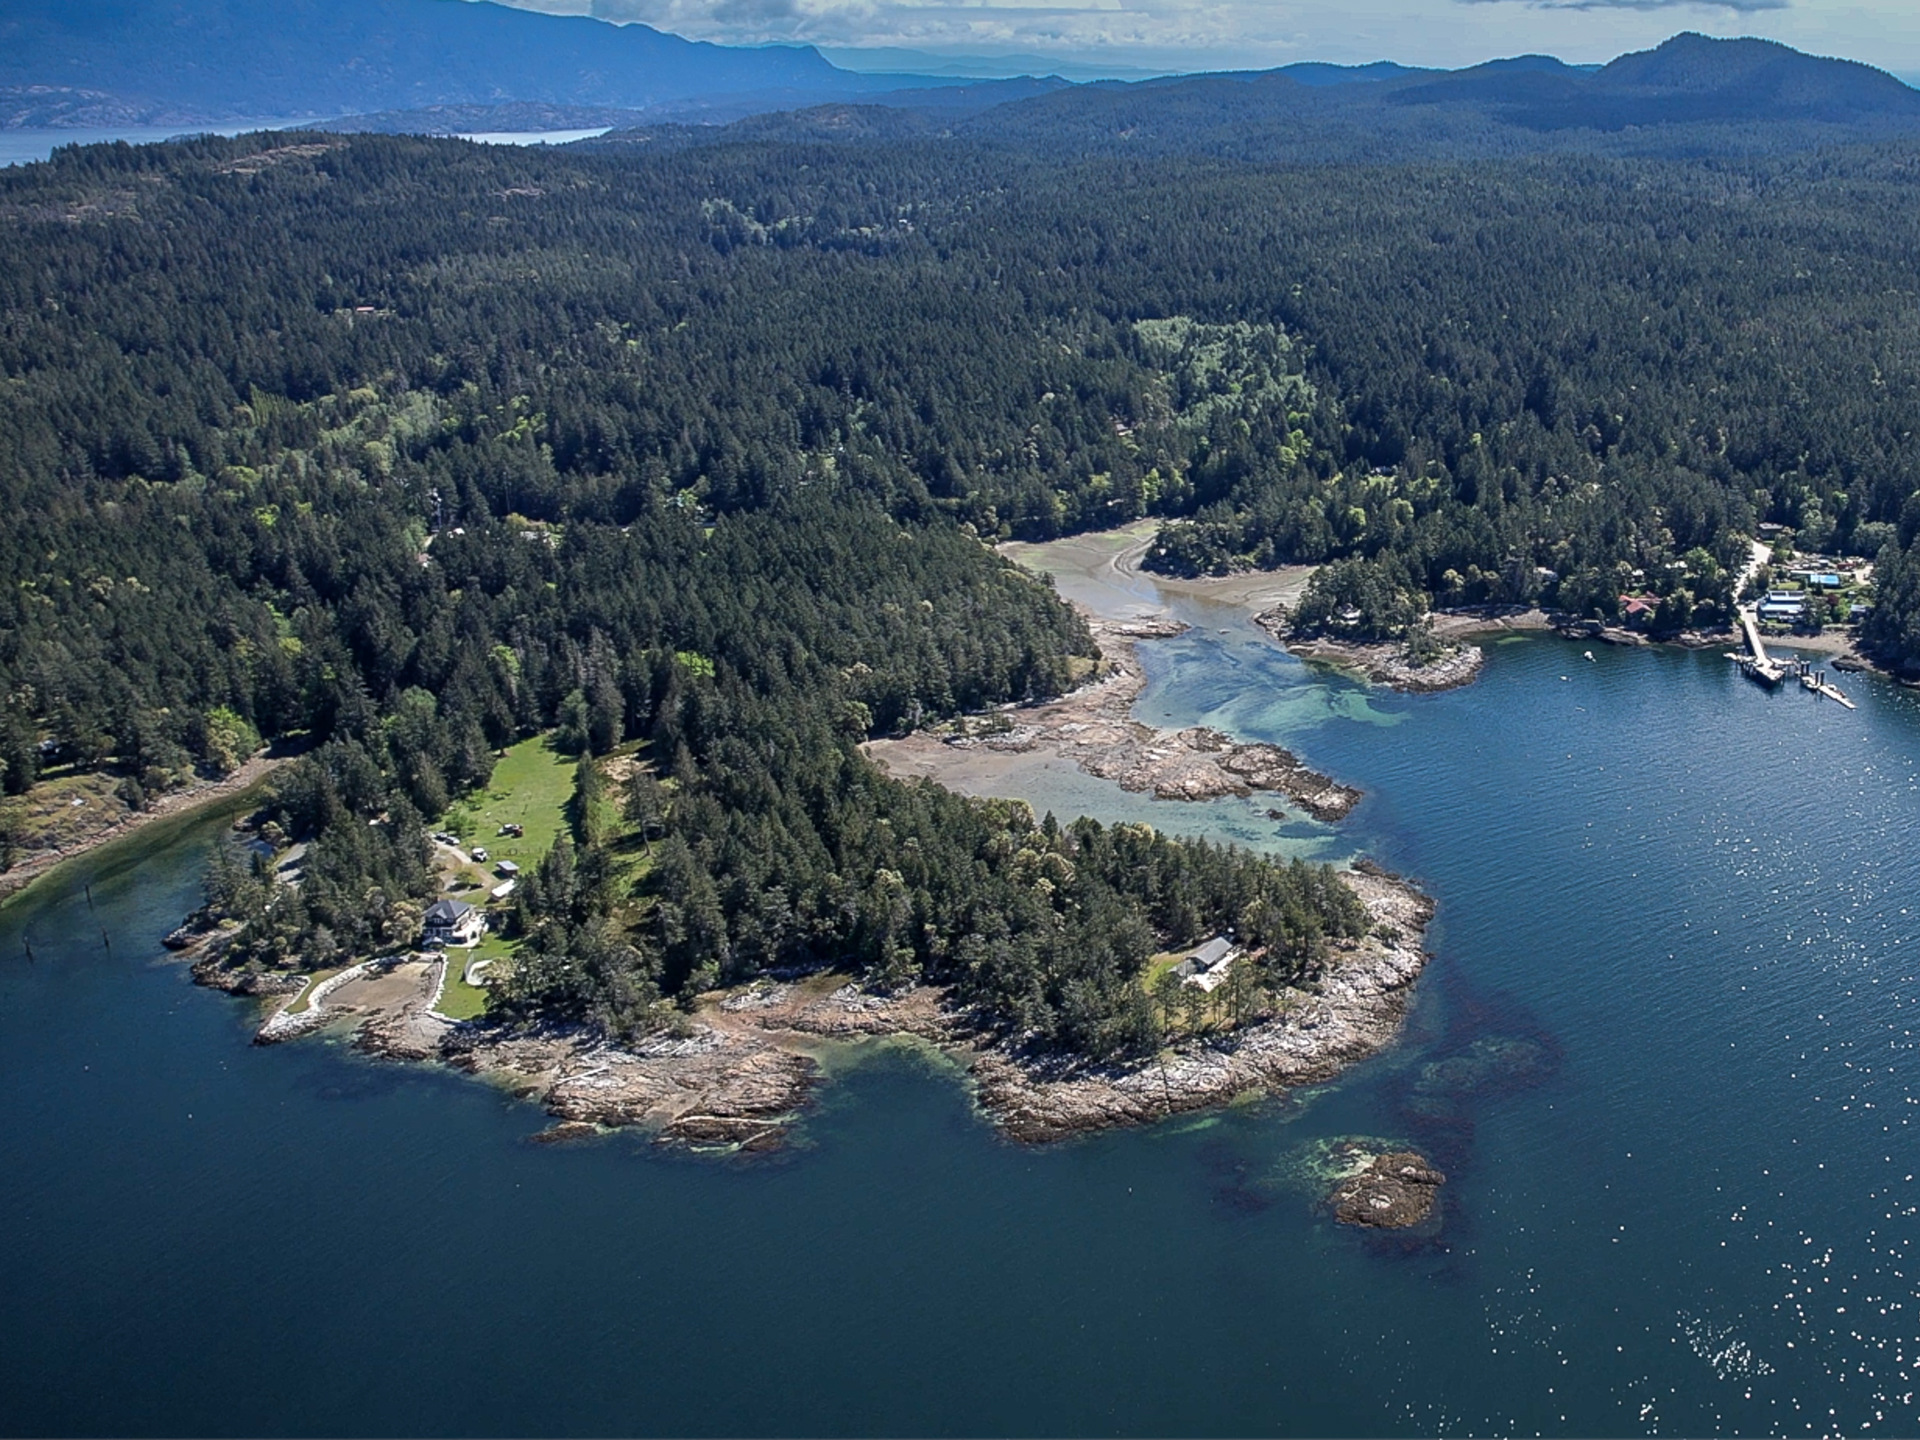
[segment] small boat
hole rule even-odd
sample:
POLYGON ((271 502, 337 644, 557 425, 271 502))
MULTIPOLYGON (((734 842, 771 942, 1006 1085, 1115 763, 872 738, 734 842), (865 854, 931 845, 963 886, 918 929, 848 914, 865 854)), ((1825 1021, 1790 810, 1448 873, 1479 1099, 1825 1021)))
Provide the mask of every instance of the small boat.
POLYGON ((1595 661, 1594 653, 1590 650, 1584 651, 1584 657, 1587 661, 1591 662, 1595 661))

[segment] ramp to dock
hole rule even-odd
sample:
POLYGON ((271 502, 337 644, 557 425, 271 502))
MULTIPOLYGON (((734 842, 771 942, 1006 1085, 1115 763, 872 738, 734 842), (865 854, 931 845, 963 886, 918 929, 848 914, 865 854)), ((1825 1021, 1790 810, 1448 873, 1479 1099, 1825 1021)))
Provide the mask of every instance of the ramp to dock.
POLYGON ((1752 610, 1742 606, 1739 612, 1750 655, 1741 661, 1742 669, 1750 677, 1770 686, 1781 684, 1786 674, 1782 665, 1768 656, 1759 630, 1756 616, 1752 610))

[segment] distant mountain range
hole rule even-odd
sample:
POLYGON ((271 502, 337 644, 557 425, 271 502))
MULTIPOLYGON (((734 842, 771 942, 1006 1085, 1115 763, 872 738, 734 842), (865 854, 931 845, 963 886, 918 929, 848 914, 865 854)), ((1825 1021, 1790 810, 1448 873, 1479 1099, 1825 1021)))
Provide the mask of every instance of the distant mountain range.
POLYGON ((1537 130, 1580 128, 1599 130, 1680 123, 1803 120, 1848 123, 1871 116, 1920 116, 1920 93, 1883 71, 1856 62, 1813 57, 1776 42, 1753 39, 1723 41, 1685 33, 1652 50, 1624 55, 1595 71, 1582 72, 1546 56, 1494 62, 1402 88, 1391 97, 1399 105, 1428 105, 1463 102, 1486 107, 1511 123, 1537 130))
POLYGON ((949 77, 861 74, 837 68, 810 47, 739 48, 692 42, 638 24, 620 25, 459 0, 6 0, 0 7, 0 128, 212 123, 233 118, 331 116, 432 107, 524 103, 652 111, 664 105, 749 95, 766 96, 762 109, 954 83, 949 77))
POLYGON ((614 134, 597 144, 678 144, 785 138, 850 141, 940 133, 1062 154, 1147 155, 1177 153, 1304 163, 1358 164, 1559 152, 1670 155, 1786 149, 1920 134, 1920 92, 1865 64, 1810 56, 1773 42, 1682 34, 1649 51, 1625 55, 1602 67, 1575 67, 1546 56, 1522 56, 1449 73, 1384 64, 1359 67, 1299 65, 1281 69, 1067 86, 962 119, 895 110, 863 120, 855 103, 757 117, 703 136, 659 128, 614 134))
POLYGON ((442 132, 616 127, 607 146, 805 138, 851 142, 956 135, 1065 153, 1189 153, 1333 163, 1572 150, 1649 153, 1796 146, 1830 140, 1920 133, 1920 91, 1867 64, 1808 56, 1776 42, 1685 34, 1596 68, 1531 54, 1450 72, 1384 62, 1355 66, 1305 62, 1272 70, 1071 83, 1061 77, 978 79, 956 61, 941 75, 843 70, 810 47, 732 47, 692 42, 646 27, 532 12, 482 0, 0 0, 0 128, 211 124, 264 117, 335 119, 341 128, 442 132))

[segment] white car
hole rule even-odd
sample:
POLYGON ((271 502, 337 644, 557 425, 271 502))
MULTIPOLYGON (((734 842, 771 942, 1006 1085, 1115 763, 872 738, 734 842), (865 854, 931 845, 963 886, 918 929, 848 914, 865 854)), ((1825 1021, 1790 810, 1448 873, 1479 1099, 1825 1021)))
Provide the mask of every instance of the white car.
POLYGON ((483 848, 477 847, 471 852, 473 861, 480 863, 485 863, 488 859, 488 852, 483 848))

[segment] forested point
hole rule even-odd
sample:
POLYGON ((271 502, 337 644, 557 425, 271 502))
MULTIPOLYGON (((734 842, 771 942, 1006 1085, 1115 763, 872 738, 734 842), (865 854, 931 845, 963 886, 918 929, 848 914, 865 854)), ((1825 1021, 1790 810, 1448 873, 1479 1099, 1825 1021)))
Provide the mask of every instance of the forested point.
POLYGON ((500 748, 549 729, 571 754, 638 753, 623 839, 576 833, 524 884, 507 1008, 643 1030, 675 1003, 773 968, 849 964, 889 981, 946 980, 1022 1031, 1104 1054, 1148 1044, 1146 957, 1234 925, 1283 982, 1311 975, 1321 942, 1364 923, 1352 896, 1324 871, 954 796, 879 775, 858 743, 951 716, 1060 694, 1095 654, 1086 629, 1056 595, 983 545, 1161 518, 1150 563, 1176 572, 1328 561, 1314 603, 1357 607, 1385 632, 1436 603, 1533 602, 1609 619, 1631 589, 1696 622, 1719 618, 1760 524, 1792 526, 1803 549, 1878 555, 1879 602, 1861 637, 1886 664, 1920 670, 1915 253, 1920 148, 1904 143, 1720 162, 1578 157, 1342 170, 1216 160, 1046 159, 1003 143, 727 144, 664 154, 536 152, 394 137, 288 135, 77 149, 0 178, 1 766, 15 796, 52 766, 112 771, 133 806, 284 737, 313 745, 278 781, 274 823, 309 845, 298 892, 271 905, 230 865, 209 884, 250 920, 246 954, 270 966, 383 944, 396 907, 428 891, 424 828, 487 778, 500 748), (639 843, 640 873, 603 851, 639 843))

